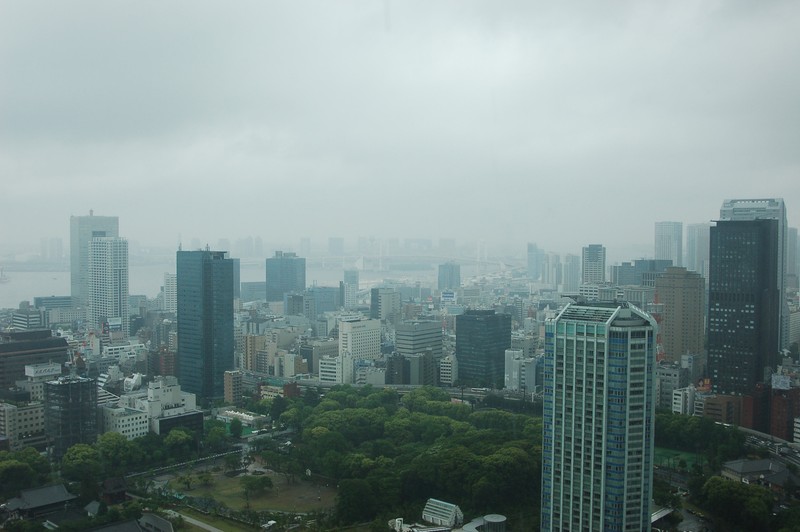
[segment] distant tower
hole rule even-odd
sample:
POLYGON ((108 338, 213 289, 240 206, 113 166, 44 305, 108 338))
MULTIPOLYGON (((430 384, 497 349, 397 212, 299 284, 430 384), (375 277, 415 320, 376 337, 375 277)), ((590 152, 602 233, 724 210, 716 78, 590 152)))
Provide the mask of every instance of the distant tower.
POLYGON ((283 301, 285 294, 293 292, 301 293, 305 291, 306 287, 306 259, 298 257, 295 253, 276 251, 274 257, 266 258, 266 269, 267 301, 283 301))
POLYGON ((688 354, 700 355, 704 348, 705 281, 699 273, 676 267, 668 267, 665 273, 656 278, 655 286, 658 302, 664 305, 663 318, 660 328, 660 334, 666 358, 672 361, 681 361, 681 355, 688 354))
POLYGON ((109 333, 113 336, 120 335, 124 339, 128 339, 129 323, 128 298, 129 294, 128 261, 128 243, 126 239, 118 237, 97 237, 91 239, 88 244, 89 296, 88 307, 88 318, 90 326, 109 333))
POLYGON ((164 291, 163 310, 168 312, 177 313, 177 275, 174 273, 164 273, 164 291))
POLYGON ((504 379, 505 350, 511 348, 511 316, 507 314, 498 314, 491 310, 468 310, 463 314, 456 316, 456 356, 458 360, 459 380, 464 383, 498 388, 502 387, 504 379))
POLYGON ((619 304, 568 305, 554 318, 548 319, 545 325, 544 396, 542 458, 541 531, 572 530, 612 531, 650 530, 655 408, 655 322, 650 315, 625 303, 619 304))
POLYGON ((567 293, 576 293, 579 289, 581 274, 581 259, 579 256, 571 254, 566 254, 562 271, 563 291, 567 293))
POLYGON ((683 224, 680 222, 655 222, 655 259, 667 259, 672 261, 672 266, 683 266, 683 224))
POLYGON ((87 307, 89 300, 89 243, 92 238, 99 237, 118 237, 118 217, 102 216, 94 216, 92 211, 89 216, 70 216, 70 261, 71 293, 74 307, 87 307))
POLYGON ((349 309, 355 308, 358 304, 359 276, 359 271, 355 269, 344 270, 342 286, 342 292, 341 297, 344 308, 349 309))
POLYGON ((176 365, 182 389, 204 399, 222 398, 224 394, 224 371, 234 370, 233 283, 233 260, 226 257, 226 253, 221 251, 197 250, 199 251, 177 251, 177 286, 178 348, 176 365))
POLYGON ((451 289, 458 289, 461 285, 461 272, 460 265, 454 262, 447 262, 447 263, 439 265, 438 270, 438 289, 439 291, 451 289))
POLYGON ((533 281, 535 281, 539 279, 542 273, 541 269, 544 258, 544 251, 538 248, 538 246, 534 243, 527 243, 527 268, 528 278, 533 281))
POLYGON ((697 272, 707 281, 708 277, 709 255, 710 223, 687 224, 686 233, 686 266, 688 270, 697 272))
POLYGON ((780 304, 779 259, 779 221, 772 219, 756 219, 747 221, 721 220, 711 229, 709 294, 708 305, 708 370, 714 392, 731 395, 747 395, 754 391, 757 383, 764 381, 766 368, 776 369, 779 347, 780 304))
POLYGON ((98 434, 97 421, 97 385, 95 380, 81 377, 63 377, 44 384, 44 413, 45 431, 52 445, 52 457, 56 460, 60 460, 71 446, 79 443, 94 444, 98 434))
POLYGON ((582 248, 582 284, 589 284, 602 283, 605 281, 606 259, 606 248, 599 244, 591 244, 582 248))

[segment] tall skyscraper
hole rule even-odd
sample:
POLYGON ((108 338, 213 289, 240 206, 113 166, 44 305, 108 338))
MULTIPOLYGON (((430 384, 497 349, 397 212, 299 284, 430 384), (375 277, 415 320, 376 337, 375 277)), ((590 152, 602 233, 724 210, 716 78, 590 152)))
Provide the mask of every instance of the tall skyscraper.
POLYGON ((456 356, 458 361, 459 375, 459 381, 468 384, 498 388, 503 387, 504 377, 505 350, 511 348, 511 316, 507 314, 498 314, 491 310, 468 310, 463 314, 456 316, 456 356))
POLYGON ((177 275, 173 273, 164 273, 164 287, 163 310, 168 312, 177 313, 177 275))
POLYGON ((591 244, 582 248, 582 283, 587 284, 602 283, 605 281, 606 259, 606 251, 605 247, 599 244, 591 244))
POLYGON ((680 222, 655 222, 655 259, 667 259, 672 261, 673 266, 683 266, 683 224, 680 222))
POLYGON ((267 301, 283 301, 285 293, 293 292, 302 293, 306 288, 306 260, 290 252, 276 251, 274 256, 266 259, 266 267, 267 301))
POLYGON ((339 321, 339 354, 341 358, 343 383, 350 384, 354 382, 355 362, 366 360, 377 360, 381 354, 381 324, 379 320, 370 319, 366 320, 339 321))
POLYGON ((92 238, 99 237, 118 237, 118 217, 102 216, 94 216, 91 210, 89 216, 70 216, 70 260, 71 294, 74 306, 87 307, 89 299, 89 243, 92 238))
POLYGON ((681 355, 688 354, 700 355, 704 348, 704 324, 705 281, 699 273, 678 267, 668 267, 666 272, 658 277, 655 282, 656 295, 658 302, 664 305, 663 318, 659 332, 666 358, 671 361, 681 361, 681 355))
POLYGON ((792 290, 797 291, 800 286, 800 263, 798 251, 800 248, 798 238, 798 229, 793 227, 788 228, 787 247, 787 260, 786 287, 787 291, 792 290))
POLYGON ((687 224, 686 233, 686 266, 688 270, 697 272, 703 276, 706 280, 708 279, 709 255, 709 247, 710 223, 687 224))
POLYGON ((128 243, 126 239, 118 237, 94 237, 88 243, 89 292, 88 311, 89 325, 113 336, 120 335, 124 339, 128 338, 129 326, 129 315, 128 298, 129 294, 128 261, 128 243))
POLYGON ((359 271, 355 269, 350 269, 348 270, 344 270, 343 279, 341 286, 341 297, 342 303, 345 309, 354 309, 358 304, 359 276, 359 271))
POLYGON ((401 297, 400 293, 397 289, 388 287, 372 288, 370 294, 371 298, 370 305, 370 318, 374 319, 394 321, 399 318, 401 307, 401 297))
POLYGON ((633 306, 612 304, 570 305, 545 323, 544 399, 541 508, 541 530, 641 531, 650 529, 650 503, 652 492, 655 375, 655 321, 646 313, 633 306))
POLYGON ((544 259, 544 251, 538 248, 538 246, 534 243, 527 243, 527 262, 528 278, 534 281, 538 280, 540 278, 541 274, 542 263, 544 259))
POLYGON ((461 270, 460 265, 454 262, 446 262, 448 263, 438 265, 438 291, 447 290, 454 290, 460 288, 461 284, 461 270))
POLYGON ((738 221, 764 219, 777 219, 778 243, 776 267, 779 293, 779 348, 788 350, 788 330, 789 326, 788 319, 789 311, 786 299, 786 282, 788 225, 785 205, 782 198, 772 198, 768 199, 733 199, 725 200, 720 210, 720 219, 738 221))
POLYGON ((780 284, 778 275, 779 247, 779 221, 772 219, 756 219, 748 221, 719 220, 710 232, 710 266, 708 312, 708 369, 714 391, 721 394, 747 395, 753 392, 757 383, 765 380, 764 372, 766 367, 776 368, 779 348, 780 284))
POLYGON ((578 255, 568 254, 565 257, 562 273, 563 287, 563 291, 567 293, 576 293, 579 289, 581 274, 581 259, 578 255))
POLYGON ((199 251, 177 251, 177 287, 178 349, 176 365, 182 389, 203 399, 222 398, 224 393, 224 371, 234 370, 233 283, 233 260, 226 257, 226 251, 197 250, 199 251))

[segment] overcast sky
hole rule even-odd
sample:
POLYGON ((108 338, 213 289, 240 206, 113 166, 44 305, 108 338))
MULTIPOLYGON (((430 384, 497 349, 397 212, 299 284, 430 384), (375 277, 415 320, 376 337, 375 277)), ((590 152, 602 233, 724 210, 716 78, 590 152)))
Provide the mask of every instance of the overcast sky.
POLYGON ((171 244, 194 237, 213 243, 222 237, 262 236, 266 242, 295 242, 306 236, 323 243, 330 236, 424 237, 514 243, 536 242, 547 250, 576 253, 585 243, 605 243, 612 257, 652 255, 654 221, 704 222, 717 217, 722 199, 733 197, 784 197, 792 226, 800 220, 800 1, 605 2, 460 1, 148 1, 0 1, 0 240, 7 247, 46 236, 67 237, 70 214, 119 215, 121 235, 145 244, 171 244))

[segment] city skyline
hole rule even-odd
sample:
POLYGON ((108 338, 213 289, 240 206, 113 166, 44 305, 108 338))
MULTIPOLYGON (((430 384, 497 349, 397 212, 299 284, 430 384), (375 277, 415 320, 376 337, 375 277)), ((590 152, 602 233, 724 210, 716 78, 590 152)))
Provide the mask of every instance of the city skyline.
POLYGON ((795 148, 800 128, 800 75, 785 62, 799 51, 800 6, 787 1, 744 5, 703 1, 690 5, 622 3, 611 6, 544 6, 527 3, 409 2, 309 4, 191 4, 191 18, 184 5, 132 5, 119 12, 89 0, 50 7, 44 22, 38 2, 9 1, 2 5, 0 63, 6 81, 0 94, 0 173, 6 180, 2 226, 16 228, 3 236, 3 250, 37 245, 41 237, 65 235, 61 220, 92 209, 124 219, 121 230, 132 244, 174 246, 197 236, 214 247, 219 238, 257 233, 281 244, 351 235, 418 236, 484 241, 491 248, 532 241, 548 251, 567 253, 594 241, 626 259, 652 254, 652 222, 665 220, 700 223, 714 219, 720 197, 783 197, 790 208, 789 225, 798 223, 800 159, 795 148), (599 207, 613 195, 625 200, 625 215, 640 222, 621 229, 599 207), (426 216, 405 216, 390 212, 395 204, 426 216), (558 231, 547 230, 558 219, 558 231))

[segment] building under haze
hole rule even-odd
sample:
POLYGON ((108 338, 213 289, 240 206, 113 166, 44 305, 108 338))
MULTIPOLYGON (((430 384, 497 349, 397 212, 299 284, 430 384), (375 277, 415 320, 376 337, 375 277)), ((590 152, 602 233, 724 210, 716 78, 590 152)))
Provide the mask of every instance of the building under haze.
POLYGON ((197 251, 177 251, 177 277, 178 349, 176 361, 176 368, 182 388, 202 399, 222 398, 224 394, 224 371, 234 370, 233 283, 233 261, 227 257, 224 251, 197 250, 197 251))
POLYGON ((656 297, 658 302, 663 305, 662 321, 659 329, 659 333, 666 358, 672 361, 681 361, 681 355, 688 354, 700 355, 704 349, 705 282, 700 273, 677 267, 668 267, 666 272, 658 277, 655 282, 656 297))
POLYGON ((655 222, 655 236, 654 240, 655 244, 655 259, 662 259, 671 260, 673 266, 683 266, 683 224, 680 222, 666 222, 655 222))
POLYGON ((687 224, 686 233, 686 266, 688 270, 697 272, 703 276, 706 282, 708 278, 709 254, 710 223, 687 224))
POLYGON ((720 210, 720 219, 738 221, 766 219, 773 219, 777 221, 777 261, 775 265, 779 292, 779 320, 777 325, 779 329, 779 346, 783 349, 788 349, 788 316, 789 312, 786 297, 787 240, 788 230, 786 208, 782 198, 770 198, 768 199, 733 199, 725 200, 720 210))
POLYGON ((501 388, 504 382, 505 368, 505 350, 511 348, 511 316, 507 314, 498 314, 493 310, 468 310, 463 314, 456 316, 456 355, 458 363, 459 382, 479 386, 489 386, 493 388, 501 388))
POLYGON ((606 248, 599 244, 591 244, 582 248, 581 282, 585 284, 605 283, 606 257, 606 248))
POLYGON ((294 292, 301 293, 305 291, 306 287, 306 259, 299 257, 294 253, 290 252, 276 251, 274 256, 266 259, 266 289, 267 301, 283 301, 285 294, 294 292))
POLYGON ((774 219, 757 219, 753 220, 720 220, 710 230, 710 268, 708 306, 708 371, 714 391, 721 394, 744 395, 752 393, 757 383, 766 381, 765 368, 776 369, 779 349, 780 290, 779 273, 779 221, 774 219))
POLYGON ((544 394, 541 509, 541 530, 636 531, 650 530, 652 488, 655 379, 656 323, 650 315, 628 304, 602 304, 582 305, 570 304, 545 324, 544 394))
POLYGON ((438 284, 437 286, 439 291, 446 290, 455 290, 461 287, 461 270, 460 265, 454 262, 447 262, 438 266, 438 284))
POLYGON ((342 303, 345 309, 354 309, 358 304, 359 278, 359 271, 355 269, 347 269, 349 270, 344 270, 343 279, 340 286, 342 303))
POLYGON ((88 244, 89 292, 87 317, 90 327, 127 340, 129 331, 129 275, 128 240, 118 237, 97 237, 91 239, 88 244))
POLYGON ((73 305, 83 307, 88 305, 90 291, 89 266, 89 243, 93 238, 102 237, 119 237, 119 227, 118 217, 104 216, 94 216, 91 210, 89 216, 70 216, 70 263, 71 295, 73 299, 73 305))

